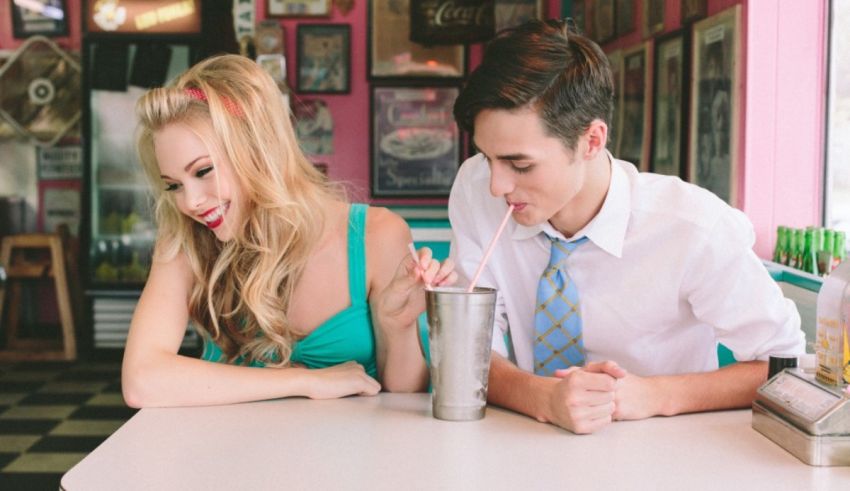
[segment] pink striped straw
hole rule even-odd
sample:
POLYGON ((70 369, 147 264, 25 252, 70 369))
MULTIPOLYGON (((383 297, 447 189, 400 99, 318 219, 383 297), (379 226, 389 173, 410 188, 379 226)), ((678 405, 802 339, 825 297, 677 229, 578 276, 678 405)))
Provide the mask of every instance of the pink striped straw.
MULTIPOLYGON (((416 263, 416 266, 420 273, 424 274, 424 270, 419 260, 418 252, 417 252, 413 243, 408 243, 408 248, 413 258, 416 263)), ((430 283, 426 283, 426 288, 430 290, 431 286, 430 283)))
POLYGON ((514 208, 513 204, 508 206, 507 211, 500 224, 495 234, 491 240, 471 282, 467 289, 467 293, 473 292, 475 286, 493 250, 498 239, 506 226, 507 222, 511 215, 514 208))

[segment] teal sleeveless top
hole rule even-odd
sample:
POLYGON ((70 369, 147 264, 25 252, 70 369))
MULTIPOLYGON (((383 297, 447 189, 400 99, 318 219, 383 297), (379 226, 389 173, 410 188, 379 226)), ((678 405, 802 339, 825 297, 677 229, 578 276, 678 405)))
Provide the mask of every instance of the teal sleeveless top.
MULTIPOLYGON (((324 368, 350 361, 355 361, 363 365, 367 373, 374 378, 377 378, 375 339, 367 297, 366 272, 365 225, 368 206, 364 204, 352 204, 350 207, 347 239, 348 271, 348 284, 351 306, 337 313, 314 330, 305 338, 294 344, 290 363, 304 365, 309 368, 324 368)), ((209 336, 204 336, 204 349, 200 359, 216 362, 225 362, 225 357, 219 346, 213 342, 209 336)), ((247 363, 241 355, 233 363, 255 367, 263 367, 265 363, 255 360, 247 363)))

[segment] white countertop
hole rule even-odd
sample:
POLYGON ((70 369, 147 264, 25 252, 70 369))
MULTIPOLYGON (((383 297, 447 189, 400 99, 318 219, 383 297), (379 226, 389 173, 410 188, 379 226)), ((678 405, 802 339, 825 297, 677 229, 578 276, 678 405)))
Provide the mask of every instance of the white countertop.
POLYGON ((810 467, 751 428, 751 410, 728 411, 615 423, 595 434, 580 436, 505 410, 489 406, 485 419, 473 422, 444 422, 431 417, 429 394, 385 394, 328 401, 289 399, 228 406, 142 410, 61 479, 64 490, 203 489, 560 489, 567 490, 626 489, 727 490, 739 489, 802 490, 850 490, 850 467, 810 467))

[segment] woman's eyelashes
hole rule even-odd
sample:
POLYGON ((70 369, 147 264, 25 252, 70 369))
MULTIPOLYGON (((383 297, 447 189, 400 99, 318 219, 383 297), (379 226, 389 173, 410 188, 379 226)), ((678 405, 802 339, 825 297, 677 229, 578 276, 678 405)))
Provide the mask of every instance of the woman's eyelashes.
MULTIPOLYGON (((196 171, 194 176, 199 179, 204 177, 214 170, 214 165, 210 165, 201 168, 196 171)), ((170 192, 177 191, 181 186, 181 184, 176 182, 165 182, 165 191, 170 192)))
POLYGON ((196 177, 201 178, 208 174, 214 170, 214 166, 210 165, 202 168, 198 170, 195 174, 196 177))

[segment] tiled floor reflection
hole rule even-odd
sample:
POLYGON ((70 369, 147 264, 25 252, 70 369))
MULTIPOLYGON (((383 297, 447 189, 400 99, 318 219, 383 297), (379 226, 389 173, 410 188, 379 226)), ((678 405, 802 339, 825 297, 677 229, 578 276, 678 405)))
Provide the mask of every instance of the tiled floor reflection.
POLYGON ((124 404, 120 391, 120 362, 97 362, 72 363, 32 362, 0 365, 0 490, 23 490, 58 489, 61 476, 102 442, 136 412, 124 404))

